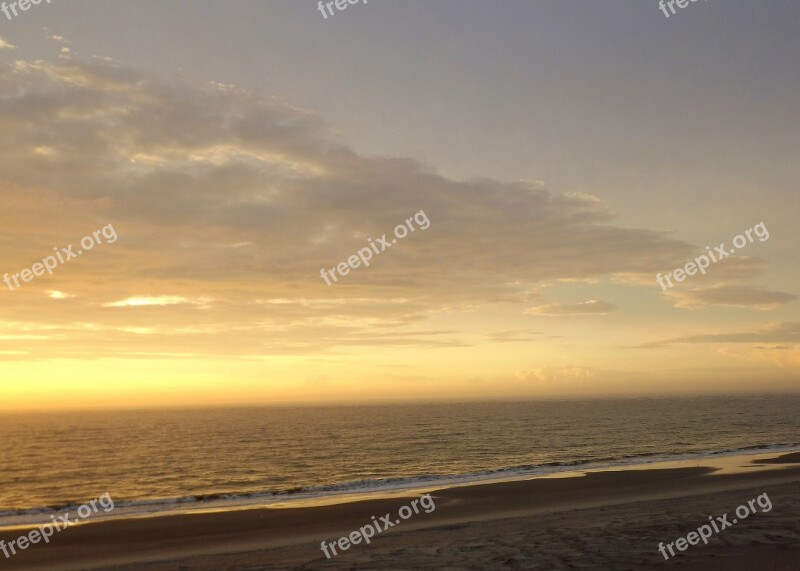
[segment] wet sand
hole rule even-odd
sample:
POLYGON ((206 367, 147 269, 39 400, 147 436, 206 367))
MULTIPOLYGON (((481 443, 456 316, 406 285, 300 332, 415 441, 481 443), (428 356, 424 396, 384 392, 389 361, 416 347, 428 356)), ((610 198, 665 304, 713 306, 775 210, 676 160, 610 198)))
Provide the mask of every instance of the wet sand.
MULTIPOLYGON (((218 570, 223 569, 577 569, 638 570, 676 567, 686 570, 800 570, 800 452, 775 458, 734 457, 696 462, 690 467, 658 467, 592 472, 575 477, 557 477, 457 487, 431 492, 437 508, 431 513, 420 513, 373 538, 370 545, 358 544, 328 560, 320 549, 320 541, 332 542, 389 512, 395 519, 398 509, 417 495, 302 508, 259 509, 110 521, 72 527, 55 535, 49 545, 37 544, 7 560, 0 553, 0 569, 218 570), (708 545, 695 545, 666 562, 658 550, 658 542, 672 542, 707 522, 709 515, 732 514, 738 506, 766 492, 773 503, 771 512, 759 512, 711 537, 708 545)), ((21 535, 22 531, 3 531, 0 538, 8 541, 21 535)))

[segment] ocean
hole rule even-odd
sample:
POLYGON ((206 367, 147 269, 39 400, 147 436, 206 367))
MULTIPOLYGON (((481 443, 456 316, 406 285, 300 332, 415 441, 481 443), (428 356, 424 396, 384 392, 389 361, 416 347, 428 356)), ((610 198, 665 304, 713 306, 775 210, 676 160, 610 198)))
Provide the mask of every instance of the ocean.
POLYGON ((0 419, 0 527, 49 521, 49 514, 67 511, 108 492, 117 508, 104 518, 161 512, 217 509, 325 499, 341 494, 370 493, 554 473, 561 471, 750 452, 793 449, 800 446, 800 396, 657 398, 427 404, 241 408, 4 414, 0 419))

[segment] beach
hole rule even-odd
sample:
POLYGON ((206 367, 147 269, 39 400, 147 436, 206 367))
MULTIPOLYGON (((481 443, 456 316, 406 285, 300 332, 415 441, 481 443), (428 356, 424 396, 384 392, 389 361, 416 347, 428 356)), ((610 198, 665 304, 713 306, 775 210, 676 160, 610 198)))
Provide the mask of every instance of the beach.
MULTIPOLYGON (((355 545, 327 560, 319 545, 356 531, 373 517, 395 512, 417 494, 309 507, 254 509, 223 512, 126 519, 75 526, 58 535, 49 545, 35 545, 0 564, 7 569, 143 569, 151 571, 174 569, 626 569, 634 570, 678 566, 682 569, 743 569, 797 570, 800 502, 800 453, 735 456, 680 463, 671 463, 449 488, 429 491, 437 507, 430 513, 420 513, 376 536, 369 545, 355 545), (694 545, 668 561, 658 552, 658 542, 671 542, 707 522, 708 516, 734 512, 737 506, 767 492, 773 506, 715 534, 706 545, 694 545)), ((6 542, 21 534, 18 529, 0 533, 6 542)))

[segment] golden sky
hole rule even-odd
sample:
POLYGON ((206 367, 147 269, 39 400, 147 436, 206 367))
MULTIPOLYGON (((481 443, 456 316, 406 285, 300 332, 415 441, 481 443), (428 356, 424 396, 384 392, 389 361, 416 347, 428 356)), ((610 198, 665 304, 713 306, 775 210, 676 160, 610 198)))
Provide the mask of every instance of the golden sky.
MULTIPOLYGON (((553 189, 547 179, 447 176, 425 161, 359 151, 347 144, 321 115, 255 89, 149 71, 106 58, 80 58, 63 51, 61 58, 36 59, 17 52, 0 63, 0 274, 15 275, 59 249, 111 224, 117 237, 12 290, 0 283, 0 410, 434 399, 457 399, 780 391, 795 390, 800 369, 800 322, 795 305, 797 225, 748 207, 734 233, 711 213, 700 240, 681 235, 681 209, 692 208, 681 197, 669 227, 621 219, 601 196, 578 189, 553 189), (656 273, 665 274, 762 221, 771 234, 665 292, 655 282, 656 273), (320 269, 333 267, 419 211, 425 211, 431 227, 416 231, 330 287, 320 277, 320 269)), ((640 209, 647 210, 648 197, 640 195, 640 209)))

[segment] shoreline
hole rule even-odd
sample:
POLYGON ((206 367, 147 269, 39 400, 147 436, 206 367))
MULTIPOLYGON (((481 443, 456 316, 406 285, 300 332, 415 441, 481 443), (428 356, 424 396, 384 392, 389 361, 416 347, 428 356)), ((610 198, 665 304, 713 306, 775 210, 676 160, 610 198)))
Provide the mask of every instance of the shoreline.
MULTIPOLYGON (((293 493, 224 499, 183 501, 177 500, 143 500, 141 505, 118 506, 110 514, 99 514, 81 525, 96 524, 122 520, 156 518, 180 515, 192 515, 235 512, 256 509, 280 509, 334 505, 377 499, 402 498, 435 490, 551 478, 580 477, 587 473, 626 470, 646 470, 666 468, 692 467, 700 465, 716 467, 720 470, 729 470, 738 458, 767 459, 800 451, 800 446, 787 444, 747 451, 743 449, 730 451, 689 453, 653 457, 645 461, 645 457, 630 461, 620 460, 611 462, 595 461, 575 465, 543 466, 528 470, 511 468, 492 472, 437 477, 416 481, 412 477, 400 484, 338 490, 319 490, 311 489, 293 493)), ((49 522, 48 515, 75 511, 77 504, 50 511, 35 509, 30 514, 0 517, 0 534, 6 531, 30 529, 49 522)))
MULTIPOLYGON (((407 548, 424 546, 453 526, 490 526, 506 520, 519 524, 579 511, 605 511, 639 506, 640 519, 646 520, 653 515, 641 506, 661 502, 693 505, 693 499, 727 495, 737 491, 772 488, 788 495, 800 479, 800 452, 785 454, 758 454, 725 458, 726 467, 705 460, 692 467, 683 466, 581 471, 583 475, 539 478, 431 489, 436 508, 432 513, 422 513, 389 530, 369 546, 360 545, 328 562, 319 549, 320 540, 331 541, 362 527, 372 517, 395 511, 417 493, 310 507, 274 507, 90 522, 61 532, 47 545, 36 544, 8 560, 0 557, 1 567, 10 569, 101 569, 118 568, 177 569, 181 559, 193 569, 212 569, 234 559, 251 560, 276 568, 354 565, 349 560, 374 556, 400 539, 425 531, 421 546, 415 541, 407 548)), ((720 504, 715 513, 727 512, 751 496, 743 492, 735 505, 720 504)), ((0 536, 5 542, 22 535, 19 531, 2 530, 0 536)), ((660 538, 667 542, 679 534, 675 533, 660 538)))

